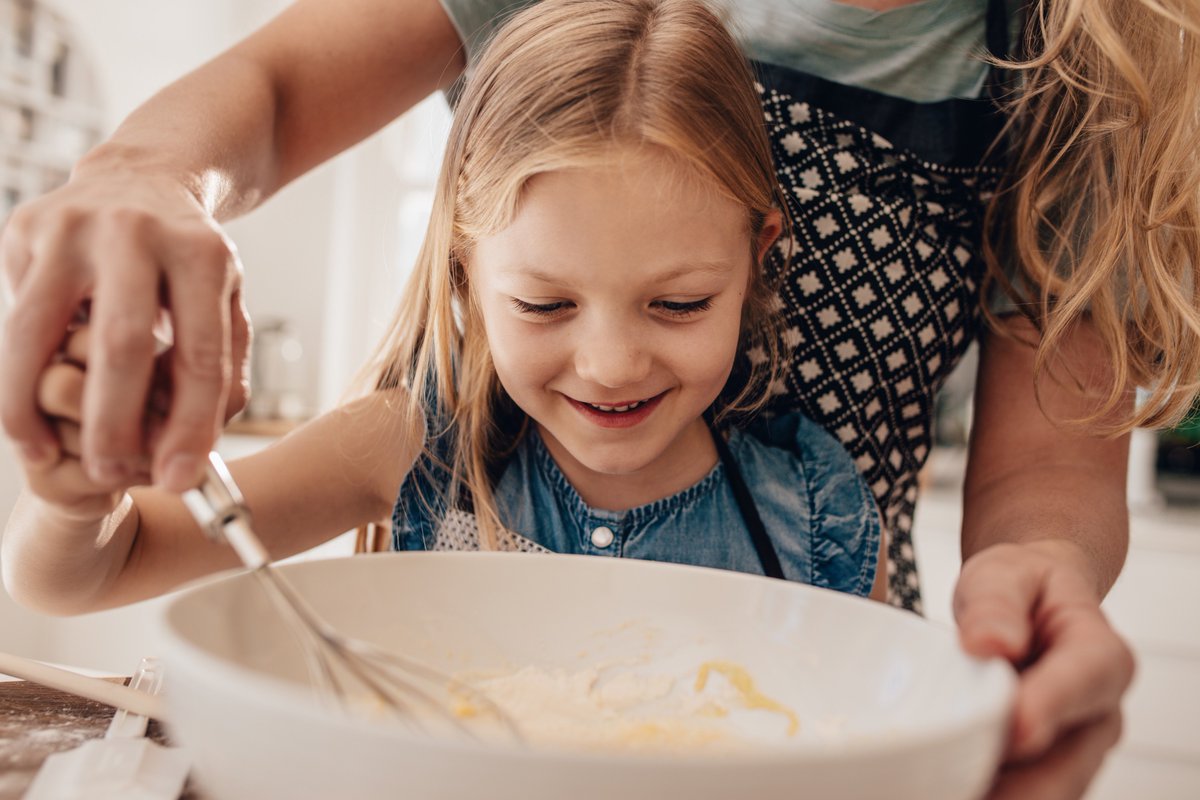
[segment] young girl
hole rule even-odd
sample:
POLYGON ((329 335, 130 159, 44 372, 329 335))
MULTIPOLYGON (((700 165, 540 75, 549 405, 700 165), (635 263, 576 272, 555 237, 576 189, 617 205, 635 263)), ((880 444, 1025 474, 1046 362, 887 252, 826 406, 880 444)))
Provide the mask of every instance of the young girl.
MULTIPOLYGON (((376 360, 370 394, 314 421, 265 451, 230 465, 267 547, 277 558, 306 549, 347 529, 392 514, 396 549, 496 548, 645 558, 743 570, 882 598, 881 525, 873 496, 839 442, 797 412, 756 421, 780 361, 769 334, 775 301, 763 277, 762 259, 782 231, 769 148, 746 60, 718 20, 697 1, 557 0, 512 18, 471 74, 457 111, 428 232, 399 314, 376 360), (746 364, 736 363, 741 346, 756 343, 746 364)), ((51 612, 78 612, 129 602, 236 563, 231 553, 204 540, 176 495, 149 488, 110 493, 90 482, 70 454, 50 470, 29 472, 30 489, 11 517, 3 542, 4 580, 11 593, 26 604, 51 612)), ((44 412, 56 420, 68 453, 77 452, 87 332, 69 337, 61 360, 44 372, 39 395, 44 412)))

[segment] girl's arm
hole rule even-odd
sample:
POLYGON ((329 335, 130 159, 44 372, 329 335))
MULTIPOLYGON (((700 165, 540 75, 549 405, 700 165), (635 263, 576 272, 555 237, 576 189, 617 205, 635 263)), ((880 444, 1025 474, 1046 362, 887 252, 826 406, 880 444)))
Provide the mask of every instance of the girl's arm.
POLYGON ((881 531, 876 570, 871 590, 868 596, 873 600, 886 603, 888 599, 888 577, 887 573, 888 555, 888 538, 886 525, 883 525, 881 520, 881 531))
POLYGON ((293 179, 388 123, 423 97, 455 80, 465 65, 458 35, 438 0, 297 0, 259 31, 166 88, 131 114, 111 137, 80 160, 66 185, 17 208, 0 230, 0 268, 17 299, 7 318, 7 334, 0 343, 0 421, 28 466, 44 467, 56 459, 61 445, 35 407, 35 385, 83 296, 93 297, 91 319, 104 348, 91 376, 82 453, 92 479, 113 489, 123 486, 144 455, 139 416, 146 400, 142 380, 154 355, 148 327, 136 325, 164 304, 172 309, 179 358, 171 420, 152 453, 154 482, 180 492, 199 478, 219 424, 244 403, 247 325, 240 298, 241 271, 236 252, 214 221, 247 212, 293 179))
MULTIPOLYGON (((1107 440, 1071 433, 1050 423, 1034 395, 1034 349, 991 332, 983 340, 965 490, 962 541, 964 564, 953 604, 965 648, 979 655, 1002 655, 1022 670, 1008 755, 1020 768, 1009 765, 990 798, 1032 796, 1032 790, 1056 789, 1046 796, 1079 796, 1119 732, 1119 702, 1133 675, 1132 653, 1101 614, 1100 603, 1122 568, 1128 541, 1128 516, 1125 501, 1128 436, 1107 440)), ((1105 387, 1113 378, 1095 331, 1086 321, 1076 326, 1064 341, 1062 367, 1052 368, 1053 375, 1091 387, 1105 387)), ((1060 385, 1051 377, 1043 382, 1042 403, 1052 418, 1081 417, 1088 405, 1070 384, 1060 385)), ((1027 340, 1036 335, 1030 323, 1009 316, 1003 321, 1027 340)))
MULTIPOLYGON (((28 475, 31 488, 19 500, 0 543, 5 585, 20 603, 48 613, 67 614, 98 610, 158 595, 192 579, 240 564, 229 547, 209 541, 196 525, 177 494, 144 486, 117 495, 115 509, 100 516, 88 513, 87 491, 103 506, 109 496, 86 482, 77 459, 67 456, 51 470, 28 475)), ((398 487, 422 446, 422 426, 405 424, 402 391, 379 392, 318 417, 265 450, 228 465, 252 512, 255 531, 276 560, 307 549, 358 525, 388 516, 398 487)))

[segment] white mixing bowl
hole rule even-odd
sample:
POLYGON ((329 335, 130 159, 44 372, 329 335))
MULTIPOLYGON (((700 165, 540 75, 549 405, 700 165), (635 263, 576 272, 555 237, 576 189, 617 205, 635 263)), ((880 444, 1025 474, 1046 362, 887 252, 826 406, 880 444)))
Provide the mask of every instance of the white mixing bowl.
POLYGON ((281 568, 324 617, 344 632, 414 656, 450 672, 514 670, 527 665, 574 670, 622 659, 673 668, 716 658, 746 668, 762 692, 795 710, 801 731, 781 744, 725 753, 697 752, 578 751, 423 736, 401 726, 336 715, 317 702, 308 690, 298 647, 255 581, 245 574, 203 582, 178 595, 165 610, 168 714, 172 736, 189 751, 204 795, 220 800, 398 798, 417 800, 661 800, 806 799, 966 800, 982 796, 1001 755, 1015 679, 1006 663, 977 661, 961 653, 953 631, 881 604, 803 585, 722 571, 634 560, 502 553, 404 553, 296 563, 281 568))

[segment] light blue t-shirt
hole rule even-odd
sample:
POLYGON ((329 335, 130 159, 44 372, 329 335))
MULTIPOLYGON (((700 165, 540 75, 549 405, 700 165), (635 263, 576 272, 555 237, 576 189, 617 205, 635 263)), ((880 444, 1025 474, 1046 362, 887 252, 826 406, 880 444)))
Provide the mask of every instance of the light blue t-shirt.
MULTIPOLYGON (((989 66, 980 58, 984 50, 986 0, 925 0, 881 13, 830 0, 709 0, 710 5, 721 13, 747 55, 754 60, 791 68, 845 85, 856 86, 919 102, 933 102, 951 98, 977 98, 982 91, 989 66)), ((538 0, 441 0, 466 47, 470 64, 492 35, 509 16, 538 0)))
MULTIPOLYGON (((614 511, 590 507, 565 477, 534 428, 529 430, 506 463, 495 489, 496 506, 505 529, 500 542, 502 549, 645 559, 763 574, 763 568, 725 470, 720 462, 700 481, 677 493, 636 508, 614 511)), ((879 552, 881 524, 874 498, 845 449, 823 429, 797 412, 730 432, 728 445, 787 579, 865 596, 871 591, 879 552)), ((393 514, 393 548, 400 550, 448 550, 479 549, 478 527, 472 514, 442 505, 448 476, 424 456, 402 485, 393 514)))

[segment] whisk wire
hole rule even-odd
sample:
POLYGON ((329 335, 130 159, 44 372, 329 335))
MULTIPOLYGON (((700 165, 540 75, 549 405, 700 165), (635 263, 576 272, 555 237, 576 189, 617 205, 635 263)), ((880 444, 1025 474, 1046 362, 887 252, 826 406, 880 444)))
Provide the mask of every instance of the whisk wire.
POLYGON ((183 499, 190 512, 211 539, 228 543, 257 578, 258 582, 299 640, 312 685, 322 698, 335 700, 344 712, 360 694, 345 680, 347 675, 398 719, 416 729, 429 732, 431 725, 415 711, 418 705, 433 711, 433 719, 463 734, 478 738, 475 729, 467 724, 449 698, 456 697, 471 704, 470 712, 482 712, 500 723, 506 734, 515 742, 523 741, 519 729, 509 716, 486 695, 469 684, 410 657, 399 655, 362 640, 346 637, 327 623, 281 573, 272 568, 270 556, 252 529, 249 511, 242 495, 220 456, 211 452, 205 481, 199 487, 184 493, 183 499))

